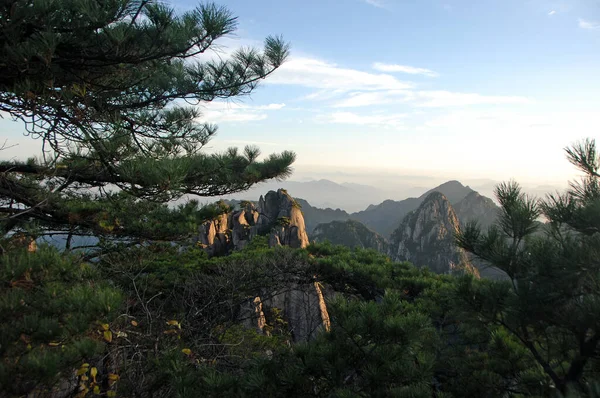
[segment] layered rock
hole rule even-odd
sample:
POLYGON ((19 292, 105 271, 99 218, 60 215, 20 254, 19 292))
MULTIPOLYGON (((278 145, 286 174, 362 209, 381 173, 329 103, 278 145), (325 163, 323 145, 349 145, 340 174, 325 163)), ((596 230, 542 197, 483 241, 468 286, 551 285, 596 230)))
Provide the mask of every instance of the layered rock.
POLYGON ((371 249, 387 254, 389 250, 389 244, 387 240, 358 221, 349 220, 347 221, 334 221, 318 225, 313 232, 312 239, 316 242, 321 242, 328 241, 334 244, 353 248, 357 247, 371 249))
POLYGON ((450 273, 454 269, 468 263, 465 253, 455 245, 454 236, 459 227, 459 222, 455 212, 447 198, 441 192, 433 192, 428 195, 417 209, 407 214, 399 227, 392 235, 390 257, 397 261, 408 261, 419 267, 427 267, 437 273, 450 273))
POLYGON ((284 245, 296 248, 305 248, 309 243, 301 208, 286 191, 280 189, 276 192, 272 191, 261 197, 257 206, 249 202, 244 203, 242 208, 220 216, 201 225, 199 232, 198 243, 210 256, 223 255, 235 250, 242 250, 254 236, 265 234, 269 236, 269 246, 284 245))

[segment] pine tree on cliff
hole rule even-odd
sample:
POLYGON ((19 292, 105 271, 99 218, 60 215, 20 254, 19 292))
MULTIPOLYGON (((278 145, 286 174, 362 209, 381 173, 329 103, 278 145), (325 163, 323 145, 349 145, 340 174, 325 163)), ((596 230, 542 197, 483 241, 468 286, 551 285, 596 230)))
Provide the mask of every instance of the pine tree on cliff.
POLYGON ((127 0, 39 1, 14 0, 2 2, 0 13, 0 110, 15 120, 23 122, 28 136, 38 140, 44 158, 25 162, 12 161, 0 163, 0 223, 4 234, 25 228, 32 223, 54 230, 164 239, 175 239, 194 229, 206 214, 197 212, 196 202, 172 211, 162 204, 187 194, 214 196, 242 191, 259 182, 289 175, 295 155, 291 152, 273 154, 260 162, 258 148, 230 149, 220 154, 206 154, 202 150, 217 131, 216 126, 198 121, 201 115, 198 105, 217 99, 235 98, 250 94, 261 80, 277 69, 288 57, 288 46, 281 38, 267 37, 262 50, 252 49, 239 50, 229 57, 199 58, 218 44, 218 39, 235 31, 237 19, 225 8, 210 4, 201 5, 191 11, 177 13, 162 2, 151 0, 127 0))
POLYGON ((460 290, 469 311, 476 311, 484 324, 501 326, 518 340, 561 393, 571 390, 584 391, 592 381, 597 381, 600 373, 600 162, 595 141, 587 140, 566 149, 568 159, 585 174, 580 182, 572 182, 569 190, 564 195, 549 195, 545 201, 536 201, 524 195, 516 183, 501 184, 495 192, 501 205, 501 214, 496 226, 484 234, 475 223, 467 225, 458 235, 459 246, 506 272, 510 278, 510 283, 491 282, 476 284, 466 278, 460 290), (545 230, 540 232, 539 216, 544 216, 549 222, 545 230))

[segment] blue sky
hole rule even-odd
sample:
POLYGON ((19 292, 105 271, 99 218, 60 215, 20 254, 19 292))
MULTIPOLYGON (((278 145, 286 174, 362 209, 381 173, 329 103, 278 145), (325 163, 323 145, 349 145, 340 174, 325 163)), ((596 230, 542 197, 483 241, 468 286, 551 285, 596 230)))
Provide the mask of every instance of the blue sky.
MULTIPOLYGON (((318 175, 332 172, 379 173, 419 173, 455 178, 515 179, 543 184, 572 178, 574 170, 564 158, 562 148, 580 138, 600 138, 600 3, 592 0, 551 1, 539 0, 472 1, 436 0, 221 0, 240 19, 237 34, 219 41, 221 57, 241 46, 259 46, 268 34, 282 35, 293 46, 290 60, 269 78, 250 97, 231 103, 212 103, 203 107, 205 120, 218 123, 220 130, 209 150, 222 150, 229 146, 258 145, 265 154, 291 148, 298 154, 297 173, 318 175)), ((197 4, 188 0, 177 0, 172 3, 181 10, 197 4)), ((24 143, 21 150, 31 147, 24 143)))

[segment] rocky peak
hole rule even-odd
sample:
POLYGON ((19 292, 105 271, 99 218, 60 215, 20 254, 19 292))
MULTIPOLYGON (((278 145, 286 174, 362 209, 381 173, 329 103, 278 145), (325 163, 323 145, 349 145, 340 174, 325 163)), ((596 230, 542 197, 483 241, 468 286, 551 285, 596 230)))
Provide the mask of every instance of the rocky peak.
POLYGON ((303 248, 308 246, 309 242, 305 226, 304 218, 300 207, 292 197, 283 188, 276 191, 270 191, 264 197, 260 196, 258 208, 259 216, 257 223, 258 227, 262 229, 267 228, 271 230, 269 238, 270 245, 285 245, 294 248, 303 248))
POLYGON ((453 206, 461 223, 462 224, 474 220, 478 221, 480 226, 485 229, 492 225, 496 220, 500 208, 489 198, 481 195, 477 192, 473 191, 460 201, 453 206))
POLYGON ((444 194, 434 191, 429 194, 417 209, 406 215, 398 229, 392 235, 390 256, 396 261, 409 261, 418 266, 425 266, 438 273, 447 273, 456 267, 467 262, 467 258, 464 252, 455 246, 454 235, 458 230, 459 224, 457 216, 452 206, 444 194))
POLYGON ((277 191, 269 191, 265 196, 261 196, 257 206, 250 202, 241 203, 240 209, 224 214, 201 225, 198 239, 199 243, 210 256, 226 254, 234 250, 242 250, 254 236, 268 234, 270 246, 284 245, 296 248, 305 248, 309 243, 302 213, 299 206, 285 190, 281 189, 277 191))
POLYGON ((464 198, 474 191, 469 187, 464 185, 458 181, 454 180, 451 180, 440 185, 423 194, 420 198, 423 199, 427 198, 432 192, 440 192, 444 194, 448 201, 452 204, 456 203, 464 198))

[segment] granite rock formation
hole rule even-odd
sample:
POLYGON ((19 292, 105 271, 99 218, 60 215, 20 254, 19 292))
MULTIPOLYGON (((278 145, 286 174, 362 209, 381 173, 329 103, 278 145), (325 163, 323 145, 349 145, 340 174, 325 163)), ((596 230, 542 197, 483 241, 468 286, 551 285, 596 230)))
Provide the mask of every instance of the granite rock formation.
POLYGON ((242 250, 255 235, 268 235, 270 246, 282 245, 298 248, 305 248, 309 243, 301 209, 287 192, 283 190, 269 192, 260 198, 257 206, 249 202, 244 202, 240 209, 222 215, 201 225, 199 230, 198 243, 210 256, 223 255, 235 250, 242 250))
POLYGON ((496 205, 492 199, 481 195, 477 192, 473 191, 453 206, 458 218, 463 225, 470 221, 477 221, 482 228, 486 229, 494 224, 499 214, 500 208, 496 205))
POLYGON ((419 267, 427 267, 437 273, 449 273, 458 267, 462 267, 468 263, 466 254, 454 244, 454 236, 459 227, 459 221, 450 203, 442 193, 436 191, 429 194, 417 209, 407 214, 401 224, 392 235, 390 257, 397 261, 408 261, 419 267))
POLYGON ((351 214, 349 218, 359 221, 372 230, 387 238, 395 231, 404 218, 408 213, 417 209, 432 192, 439 192, 443 194, 451 204, 457 203, 474 191, 470 188, 461 184, 460 182, 452 180, 440 185, 426 192, 418 198, 409 198, 399 201, 391 200, 387 200, 377 205, 371 205, 366 210, 351 214))

